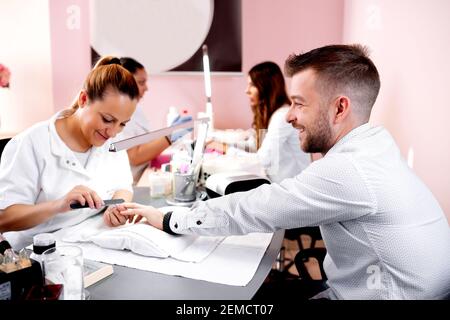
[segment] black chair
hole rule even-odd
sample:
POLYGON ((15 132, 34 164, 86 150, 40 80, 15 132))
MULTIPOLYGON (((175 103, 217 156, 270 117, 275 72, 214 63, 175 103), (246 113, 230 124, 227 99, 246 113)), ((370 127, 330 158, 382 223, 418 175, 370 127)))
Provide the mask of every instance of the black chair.
MULTIPOLYGON (((315 248, 316 243, 318 240, 322 240, 322 238, 319 227, 300 227, 302 228, 289 229, 285 231, 285 239, 297 242, 299 250, 299 252, 309 249, 315 248), (302 240, 302 235, 308 235, 311 239, 311 244, 309 248, 304 248, 302 240)), ((286 259, 285 254, 286 249, 284 246, 280 249, 280 253, 277 260, 277 268, 272 273, 272 275, 278 274, 275 277, 288 279, 291 278, 296 278, 296 276, 291 274, 289 270, 295 263, 295 259, 286 259)), ((310 260, 306 254, 302 259, 303 263, 303 268, 300 270, 297 269, 299 273, 303 270, 303 274, 307 270, 305 263, 310 260)), ((319 257, 316 257, 320 264, 323 259, 319 261, 321 257, 319 253, 319 257)), ((305 277, 311 278, 308 273, 305 277)))
POLYGON ((320 270, 321 276, 321 281, 326 281, 327 279, 323 266, 323 262, 326 255, 326 249, 321 247, 316 248, 309 248, 301 250, 297 253, 294 259, 294 262, 298 272, 301 279, 310 281, 314 281, 306 266, 306 262, 308 262, 310 258, 315 258, 318 262, 320 270))
POLYGON ((314 248, 317 240, 322 240, 322 238, 319 227, 302 227, 300 228, 290 229, 286 230, 285 234, 285 238, 289 240, 297 241, 299 249, 299 250, 303 250, 304 249, 301 237, 302 235, 306 235, 310 237, 311 239, 311 243, 310 248, 314 248))
MULTIPOLYGON (((293 262, 291 262, 282 270, 276 269, 272 269, 269 275, 261 287, 252 299, 259 301, 283 301, 291 299, 298 301, 306 301, 320 292, 328 288, 326 282, 327 278, 323 268, 323 263, 326 253, 326 249, 322 247, 305 248, 299 245, 302 249, 297 252, 293 262), (305 264, 310 258, 316 258, 319 264, 321 279, 313 279, 305 264), (294 263, 300 276, 289 273, 288 268, 294 263)), ((298 228, 293 231, 289 230, 288 237, 292 235, 292 240, 302 241, 298 238, 303 234, 313 235, 311 245, 315 244, 316 241, 322 239, 318 237, 317 230, 306 229, 304 233, 298 228)), ((282 255, 282 247, 280 256, 282 255)))
POLYGON ((3 138, 5 139, 0 139, 0 162, 1 160, 1 156, 6 145, 11 139, 12 138, 3 138))

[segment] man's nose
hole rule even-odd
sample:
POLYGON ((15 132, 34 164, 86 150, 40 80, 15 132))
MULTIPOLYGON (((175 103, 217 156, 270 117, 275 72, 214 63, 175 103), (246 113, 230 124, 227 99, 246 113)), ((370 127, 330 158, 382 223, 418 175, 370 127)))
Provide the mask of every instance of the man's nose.
POLYGON ((289 108, 285 118, 286 122, 291 123, 295 121, 295 116, 293 111, 293 107, 291 103, 291 106, 289 108))

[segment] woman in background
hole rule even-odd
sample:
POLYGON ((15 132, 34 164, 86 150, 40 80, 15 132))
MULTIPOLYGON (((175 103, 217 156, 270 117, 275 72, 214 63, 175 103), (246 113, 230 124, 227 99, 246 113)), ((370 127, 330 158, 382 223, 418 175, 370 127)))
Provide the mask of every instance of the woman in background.
MULTIPOLYGON (((272 182, 281 182, 283 179, 293 177, 298 174, 311 163, 310 156, 302 151, 301 149, 297 130, 290 125, 286 120, 286 115, 291 103, 286 92, 285 80, 279 66, 273 62, 268 61, 257 64, 249 70, 247 79, 248 83, 245 93, 248 95, 253 115, 253 121, 252 126, 256 133, 256 148, 258 157, 267 175, 272 182)), ((237 148, 226 146, 224 151, 228 154, 242 154, 242 151, 237 148)), ((252 146, 244 146, 251 150, 252 146)))
MULTIPOLYGON (((154 159, 173 143, 191 130, 181 130, 176 132, 175 132, 170 136, 166 136, 131 148, 127 150, 135 185, 138 182, 149 162, 154 159)), ((143 98, 144 94, 148 90, 147 83, 148 75, 143 65, 134 59, 129 57, 122 57, 120 60, 121 65, 126 69, 133 74, 139 89, 139 100, 143 98)), ((124 137, 127 138, 147 133, 152 130, 149 122, 140 106, 138 105, 130 121, 124 131, 124 137)), ((175 125, 183 123, 192 119, 189 115, 184 117, 180 117, 174 120, 171 125, 175 125)))
MULTIPOLYGON (((124 151, 115 153, 108 151, 110 138, 114 138, 123 129, 135 110, 139 95, 139 91, 133 75, 121 66, 118 58, 106 57, 99 61, 86 78, 83 88, 70 108, 57 113, 51 119, 36 124, 13 138, 5 147, 0 164, 0 232, 10 231, 3 234, 15 249, 19 249, 32 243, 32 238, 35 234, 54 231, 64 227, 74 225, 100 212, 103 207, 103 199, 123 198, 126 202, 132 199, 132 178, 127 155, 124 151), (89 208, 71 210, 70 205, 77 202, 89 208)), ((108 207, 103 214, 106 225, 113 226, 125 223, 126 219, 119 215, 115 207, 108 207)))

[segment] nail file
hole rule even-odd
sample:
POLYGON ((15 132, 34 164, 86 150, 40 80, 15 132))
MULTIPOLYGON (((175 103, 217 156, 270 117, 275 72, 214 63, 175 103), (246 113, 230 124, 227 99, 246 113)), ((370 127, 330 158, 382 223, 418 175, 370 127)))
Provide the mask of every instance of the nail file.
MULTIPOLYGON (((125 202, 124 199, 112 199, 110 200, 103 200, 104 204, 104 206, 114 205, 115 204, 119 204, 125 202)), ((85 204, 86 205, 82 205, 78 202, 70 204, 70 208, 73 209, 75 209, 88 208, 89 206, 87 202, 87 200, 85 204)))

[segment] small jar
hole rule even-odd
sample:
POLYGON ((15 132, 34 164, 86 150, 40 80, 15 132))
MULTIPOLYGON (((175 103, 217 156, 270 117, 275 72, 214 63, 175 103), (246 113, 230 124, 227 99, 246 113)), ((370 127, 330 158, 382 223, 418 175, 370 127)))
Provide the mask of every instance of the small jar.
POLYGON ((50 233, 40 233, 42 234, 38 234, 33 237, 33 252, 30 256, 30 258, 39 262, 42 264, 41 257, 42 253, 48 249, 53 248, 56 246, 56 241, 54 235, 50 233))

